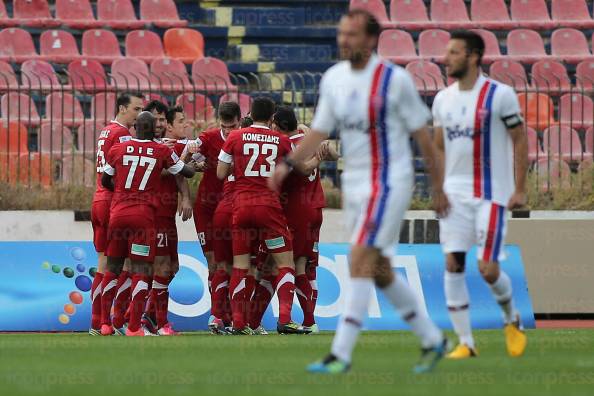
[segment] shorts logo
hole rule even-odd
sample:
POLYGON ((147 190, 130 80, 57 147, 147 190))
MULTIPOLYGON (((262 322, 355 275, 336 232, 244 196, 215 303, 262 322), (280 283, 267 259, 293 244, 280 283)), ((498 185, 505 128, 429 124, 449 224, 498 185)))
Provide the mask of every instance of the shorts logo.
POLYGON ((146 257, 148 257, 150 253, 150 247, 146 245, 131 244, 131 253, 135 255, 146 257))
POLYGON ((199 242, 201 246, 205 246, 206 245, 205 234, 204 232, 201 232, 197 234, 199 242))
POLYGON ((281 248, 285 246, 285 242, 283 237, 282 236, 277 238, 266 240, 265 241, 266 247, 271 250, 281 248))

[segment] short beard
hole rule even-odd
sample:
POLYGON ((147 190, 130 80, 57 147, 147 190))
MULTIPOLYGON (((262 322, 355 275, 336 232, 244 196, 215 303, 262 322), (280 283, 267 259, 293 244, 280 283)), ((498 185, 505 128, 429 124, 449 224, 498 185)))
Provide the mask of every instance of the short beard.
POLYGON ((466 64, 464 67, 450 74, 449 76, 455 79, 459 79, 457 80, 464 78, 468 73, 469 68, 468 67, 466 64))

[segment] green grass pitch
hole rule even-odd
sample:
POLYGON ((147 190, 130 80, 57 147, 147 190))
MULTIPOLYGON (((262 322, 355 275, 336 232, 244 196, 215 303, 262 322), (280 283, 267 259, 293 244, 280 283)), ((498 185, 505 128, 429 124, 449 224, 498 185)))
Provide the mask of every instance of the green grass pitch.
POLYGON ((591 395, 594 390, 594 332, 590 330, 528 330, 529 345, 525 356, 513 359, 506 356, 502 331, 476 331, 480 358, 463 361, 443 361, 432 374, 414 375, 411 370, 419 354, 417 340, 408 332, 367 332, 362 335, 354 356, 353 370, 347 375, 329 376, 306 374, 305 366, 328 352, 332 337, 331 333, 302 336, 215 336, 205 333, 190 333, 177 337, 129 338, 121 337, 92 337, 85 334, 0 334, 0 388, 3 395, 35 394, 88 396, 97 395, 271 395, 339 396, 354 395, 481 395, 591 395))

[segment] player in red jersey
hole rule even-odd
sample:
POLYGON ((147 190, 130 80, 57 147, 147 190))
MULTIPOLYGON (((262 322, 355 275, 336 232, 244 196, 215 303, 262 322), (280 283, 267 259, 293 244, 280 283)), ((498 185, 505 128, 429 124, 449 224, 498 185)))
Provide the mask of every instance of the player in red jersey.
MULTIPOLYGON (((96 188, 91 209, 91 219, 94 235, 93 240, 95 248, 98 254, 98 263, 97 272, 93 281, 91 290, 92 312, 91 326, 89 331, 90 335, 100 335, 101 317, 101 298, 104 288, 102 284, 104 272, 106 268, 106 258, 104 253, 107 246, 107 234, 112 196, 112 192, 104 188, 101 184, 101 179, 104 169, 106 156, 114 144, 121 143, 131 139, 130 128, 134 125, 137 116, 142 109, 142 94, 128 94, 124 93, 117 98, 116 105, 116 118, 105 126, 100 133, 97 144, 98 149, 96 158, 97 174, 96 188)), ((116 281, 108 286, 112 288, 116 286, 116 281)))
POLYGON ((245 291, 246 278, 250 265, 250 255, 255 242, 263 241, 276 263, 279 273, 276 281, 280 315, 276 330, 280 333, 293 333, 303 334, 309 332, 291 320, 291 311, 295 286, 294 281, 295 269, 293 259, 291 236, 280 203, 279 194, 268 189, 267 181, 274 171, 276 164, 291 151, 290 141, 287 137, 270 129, 275 104, 268 98, 260 97, 253 100, 250 113, 254 123, 250 127, 231 132, 220 152, 217 175, 223 181, 231 172, 232 163, 235 180, 235 195, 233 203, 233 270, 229 287, 233 321, 233 334, 254 334, 247 323, 244 313, 247 297, 245 291))
MULTIPOLYGON (((194 208, 194 219, 197 235, 205 257, 207 261, 209 273, 208 280, 211 298, 219 298, 212 295, 213 288, 217 288, 221 284, 229 281, 228 276, 223 275, 224 269, 217 270, 217 265, 214 258, 213 243, 213 219, 215 210, 222 197, 223 182, 217 178, 216 171, 219 153, 227 137, 231 131, 238 128, 241 117, 240 106, 234 102, 222 102, 219 107, 218 113, 220 122, 219 127, 202 132, 192 145, 196 151, 205 158, 205 169, 198 190, 194 208)), ((216 318, 212 315, 209 321, 209 327, 216 318)), ((213 301, 213 304, 218 304, 218 301, 213 301)))
MULTIPOLYGON (((102 186, 114 192, 108 232, 108 245, 106 250, 107 262, 107 270, 104 275, 104 283, 114 281, 121 272, 126 257, 130 258, 132 274, 130 319, 126 332, 126 336, 136 336, 153 335, 141 326, 141 317, 144 310, 149 278, 150 266, 155 256, 156 240, 155 215, 157 200, 157 195, 161 181, 161 170, 166 169, 172 174, 179 174, 185 177, 192 177, 195 172, 193 167, 185 164, 169 147, 154 141, 154 116, 148 112, 142 112, 138 117, 136 124, 137 139, 133 139, 112 148, 106 158, 105 170, 102 176, 102 186)), ((110 335, 114 332, 109 317, 113 295, 103 294, 103 301, 101 334, 110 335)))

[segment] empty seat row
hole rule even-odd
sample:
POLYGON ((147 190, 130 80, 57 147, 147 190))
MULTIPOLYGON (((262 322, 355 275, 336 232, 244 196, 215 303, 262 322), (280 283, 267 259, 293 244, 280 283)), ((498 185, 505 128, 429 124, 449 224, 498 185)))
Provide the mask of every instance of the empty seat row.
POLYGON ((464 0, 431 0, 429 13, 423 0, 390 0, 390 19, 385 6, 383 0, 350 0, 350 9, 363 8, 374 14, 383 27, 397 27, 408 30, 421 30, 438 27, 447 28, 464 28, 511 29, 522 27, 537 29, 548 29, 559 27, 594 28, 594 23, 587 5, 586 0, 552 0, 550 14, 545 0, 511 0, 509 10, 504 0, 472 0, 470 6, 470 18, 464 0))
POLYGON ((47 0, 13 0, 13 18, 8 17, 4 0, 0 0, 0 26, 56 27, 62 25, 77 29, 87 29, 101 27, 109 27, 113 29, 131 29, 144 27, 147 23, 164 28, 187 26, 187 21, 180 20, 174 0, 140 0, 140 21, 136 17, 131 0, 97 0, 97 19, 93 16, 93 11, 89 0, 55 0, 55 18, 52 17, 47 0))
MULTIPOLYGON (((74 89, 79 91, 88 92, 111 90, 161 91, 168 92, 188 92, 196 90, 217 93, 233 91, 237 91, 237 86, 231 82, 226 64, 222 61, 215 58, 206 57, 195 61, 192 65, 192 84, 186 70, 186 66, 179 60, 170 58, 161 58, 153 60, 149 68, 144 62, 133 58, 126 58, 116 59, 111 66, 110 78, 108 78, 102 65, 96 61, 83 59, 71 62, 68 66, 68 83, 62 85, 53 67, 50 63, 40 60, 27 60, 21 66, 21 90, 41 90, 45 91, 74 89)), ((0 91, 15 90, 19 87, 17 76, 12 68, 8 63, 0 61, 0 91)))
MULTIPOLYGON (((531 169, 532 173, 536 174, 537 186, 539 190, 545 192, 553 190, 566 189, 570 188, 572 184, 572 172, 570 167, 564 160, 553 157, 546 157, 538 160, 531 169)), ((594 172, 594 165, 592 159, 585 159, 579 163, 577 170, 578 178, 573 180, 574 183, 578 183, 578 186, 587 190, 592 188, 592 175, 594 172)))
MULTIPOLYGON (((484 63, 489 63, 501 59, 511 59, 526 63, 533 63, 542 59, 556 59, 571 63, 576 63, 593 57, 586 37, 582 31, 570 28, 563 28, 554 31, 551 36, 551 57, 546 53, 543 39, 539 33, 533 30, 525 29, 511 30, 507 36, 507 54, 502 55, 497 38, 493 32, 482 29, 473 30, 481 36, 485 43, 484 63)), ((441 62, 446 52, 447 44, 450 38, 450 32, 440 29, 432 29, 421 32, 418 39, 418 54, 411 34, 407 31, 395 29, 388 29, 381 32, 378 47, 379 54, 397 63, 407 63, 418 58, 426 58, 441 62)))
MULTIPOLYGON (((12 61, 19 63, 32 58, 38 58, 58 63, 67 63, 81 57, 75 38, 71 33, 63 30, 48 30, 43 32, 40 37, 40 54, 37 53, 31 34, 26 30, 18 28, 7 28, 0 31, 0 59, 12 61)), ((166 31, 162 42, 158 34, 148 30, 133 30, 127 34, 125 42, 126 56, 140 59, 146 62, 156 58, 162 58, 166 56, 178 59, 185 63, 190 63, 204 56, 204 40, 202 34, 195 30, 183 28, 173 28, 166 31)), ((110 65, 114 59, 122 58, 119 42, 115 34, 109 30, 99 29, 89 29, 84 32, 82 38, 82 57, 110 65)))
POLYGON ((594 128, 590 127, 586 132, 584 136, 584 143, 583 145, 577 131, 568 126, 560 125, 562 126, 553 126, 544 130, 542 134, 542 142, 539 138, 538 134, 535 129, 527 127, 528 149, 528 155, 530 162, 538 161, 539 159, 547 157, 557 157, 569 163, 592 159, 593 153, 594 128))

